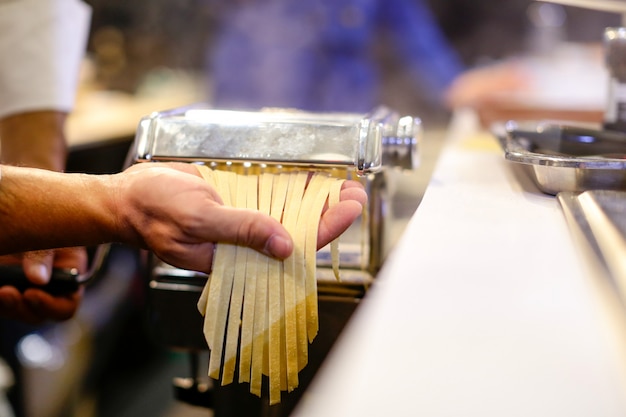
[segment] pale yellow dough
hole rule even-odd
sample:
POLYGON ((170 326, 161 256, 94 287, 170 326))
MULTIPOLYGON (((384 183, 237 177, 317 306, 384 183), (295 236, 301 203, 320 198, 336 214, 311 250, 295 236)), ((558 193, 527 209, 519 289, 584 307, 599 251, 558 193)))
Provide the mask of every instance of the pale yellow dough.
MULTIPOLYGON (((299 384, 298 374, 308 362, 308 343, 312 342, 318 330, 316 264, 317 236, 320 217, 325 205, 333 205, 339 201, 339 193, 343 180, 331 177, 324 173, 292 172, 270 173, 265 171, 259 175, 242 175, 232 171, 213 170, 203 165, 197 165, 200 175, 218 191, 225 205, 256 210, 270 215, 282 223, 294 240, 293 254, 282 262, 247 248, 226 244, 218 244, 214 256, 213 270, 198 301, 198 309, 205 317, 204 334, 211 351, 208 374, 225 385, 233 382, 235 367, 239 364, 239 382, 250 382, 250 392, 261 397, 262 375, 269 377, 269 404, 275 404, 281 401, 281 391, 293 391, 299 384)), ((337 247, 333 245, 331 249, 334 269, 337 273, 338 258, 337 247)))

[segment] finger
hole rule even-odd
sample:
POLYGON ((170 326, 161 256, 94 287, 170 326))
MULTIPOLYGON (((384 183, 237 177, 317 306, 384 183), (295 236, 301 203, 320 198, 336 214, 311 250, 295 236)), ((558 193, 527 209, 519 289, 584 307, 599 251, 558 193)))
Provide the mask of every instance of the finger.
POLYGON ((80 273, 84 273, 87 269, 88 259, 87 250, 83 247, 72 247, 68 248, 55 249, 54 253, 54 259, 53 266, 57 268, 70 269, 76 268, 80 273))
POLYGON ((31 324, 38 324, 44 320, 27 307, 22 294, 15 287, 5 286, 0 288, 0 316, 31 324))
POLYGON ((212 207, 211 215, 204 218, 205 222, 201 225, 200 236, 209 241, 228 243, 250 247, 262 253, 279 259, 283 259, 289 256, 293 249, 293 242, 290 236, 283 226, 276 220, 267 215, 252 210, 235 208, 223 206, 212 207))
POLYGON ((368 200, 368 196, 362 185, 360 183, 353 181, 345 181, 342 187, 340 194, 340 201, 353 200, 364 206, 366 205, 368 200))
POLYGON ((194 271, 206 272, 207 274, 211 272, 215 245, 210 242, 203 242, 205 243, 192 245, 182 244, 178 251, 169 251, 163 252, 159 251, 155 252, 160 259, 165 262, 176 267, 194 271))
POLYGON ((44 285, 49 282, 51 273, 54 256, 54 251, 35 251, 31 252, 25 253, 23 259, 23 265, 24 273, 31 282, 38 285, 44 285))
POLYGON ((16 288, 9 286, 2 286, 0 289, 0 316, 7 317, 12 317, 15 313, 19 303, 21 302, 21 296, 19 292, 16 288))
POLYGON ((345 200, 328 209, 321 217, 318 233, 318 239, 317 243, 318 249, 323 247, 336 238, 342 233, 349 228, 351 224, 355 221, 362 212, 362 206, 358 201, 352 200, 345 200))
POLYGON ((36 289, 29 289, 24 292, 23 297, 28 310, 32 315, 42 321, 46 319, 51 319, 57 321, 61 321, 69 319, 75 314, 80 302, 83 290, 81 289, 69 295, 56 297, 44 291, 36 289))

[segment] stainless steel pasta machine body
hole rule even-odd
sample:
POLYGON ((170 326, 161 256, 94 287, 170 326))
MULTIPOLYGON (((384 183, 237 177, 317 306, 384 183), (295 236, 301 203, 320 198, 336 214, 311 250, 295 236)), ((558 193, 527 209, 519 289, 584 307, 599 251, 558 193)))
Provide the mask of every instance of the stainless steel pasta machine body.
POLYGON ((276 170, 285 169, 325 170, 358 179, 364 184, 369 198, 368 206, 358 222, 341 237, 340 245, 342 282, 337 282, 331 272, 329 251, 323 249, 318 254, 318 283, 320 332, 310 348, 309 365, 302 371, 300 388, 285 396, 280 405, 269 407, 266 399, 258 399, 236 383, 226 387, 213 386, 204 380, 197 357, 208 350, 203 333, 203 319, 195 306, 207 279, 206 274, 175 268, 150 255, 147 267, 150 299, 150 317, 155 334, 160 342, 171 348, 192 353, 192 377, 177 379, 174 384, 177 398, 188 403, 212 408, 216 416, 242 415, 288 415, 377 273, 384 260, 383 236, 390 216, 385 169, 413 170, 418 165, 418 146, 422 133, 420 118, 399 115, 388 108, 378 107, 368 114, 314 113, 288 109, 268 109, 257 111, 216 110, 201 104, 150 114, 140 121, 135 139, 128 156, 127 164, 178 161, 205 164, 216 169, 233 169, 237 166, 276 170))

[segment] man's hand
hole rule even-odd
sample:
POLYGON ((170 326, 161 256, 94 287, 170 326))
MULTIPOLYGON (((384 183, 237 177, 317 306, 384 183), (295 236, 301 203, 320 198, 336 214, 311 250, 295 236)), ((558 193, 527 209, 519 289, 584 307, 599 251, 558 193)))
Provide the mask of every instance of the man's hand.
MULTIPOLYGON (((267 255, 282 259, 288 257, 293 248, 292 239, 282 225, 271 217, 255 211, 224 206, 217 192, 202 179, 194 166, 189 164, 172 163, 168 164, 137 164, 119 175, 119 190, 115 212, 122 214, 120 229, 126 231, 124 239, 152 249, 159 258, 172 265, 186 269, 210 272, 213 258, 214 242, 224 242, 247 246, 267 255)), ((323 213, 318 236, 318 248, 325 245, 346 230, 362 212, 367 196, 360 183, 353 181, 345 181, 341 194, 341 202, 323 213)))
MULTIPOLYGON (((105 242, 119 242, 150 249, 162 260, 174 266, 191 270, 211 272, 215 241, 247 246, 273 257, 283 259, 289 256, 293 249, 293 241, 279 221, 257 211, 224 206, 219 195, 201 176, 192 164, 173 163, 169 164, 147 163, 136 165, 121 173, 112 175, 61 174, 40 170, 4 167, 0 191, 3 208, 0 214, 5 227, 0 238, 0 254, 59 247, 89 246, 105 242)), ((27 290, 23 295, 7 287, 0 289, 0 314, 32 322, 50 318, 60 320, 73 315, 80 300, 80 293, 65 297, 52 297, 38 290, 27 290)), ((346 181, 341 192, 341 202, 323 212, 318 235, 318 248, 340 235, 361 213, 368 197, 359 182, 346 181)), ((47 279, 51 259, 47 253, 43 258, 30 254, 24 266, 30 280, 39 284, 47 279)), ((85 271, 85 257, 75 250, 69 252, 57 250, 52 264, 58 267, 75 267, 85 271)), ((12 258, 14 264, 22 261, 12 258)))
MULTIPOLYGON (((83 289, 70 294, 54 296, 40 289, 31 288, 21 293, 15 288, 10 286, 2 286, 0 290, 0 316, 7 317, 29 323, 36 324, 49 320, 59 321, 68 319, 74 315, 82 298, 83 289)), ((85 272, 87 267, 87 256, 84 248, 66 248, 53 251, 38 251, 21 254, 0 257, 0 265, 21 264, 27 279, 35 284, 45 284, 49 281, 52 268, 78 268, 80 273, 85 272)))

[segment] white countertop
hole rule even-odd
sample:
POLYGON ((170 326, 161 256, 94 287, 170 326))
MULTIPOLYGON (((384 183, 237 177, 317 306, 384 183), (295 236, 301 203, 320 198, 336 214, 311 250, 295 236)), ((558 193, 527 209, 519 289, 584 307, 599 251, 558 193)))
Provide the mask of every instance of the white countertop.
POLYGON ((611 294, 601 291, 603 277, 596 276, 572 238, 556 198, 539 193, 517 176, 490 135, 478 132, 472 115, 460 113, 455 117, 425 196, 379 276, 376 286, 368 293, 294 415, 300 417, 317 416, 478 416, 482 417, 523 416, 626 416, 626 319, 622 311, 613 311, 611 294))

